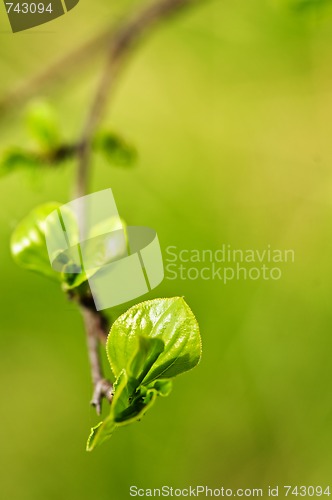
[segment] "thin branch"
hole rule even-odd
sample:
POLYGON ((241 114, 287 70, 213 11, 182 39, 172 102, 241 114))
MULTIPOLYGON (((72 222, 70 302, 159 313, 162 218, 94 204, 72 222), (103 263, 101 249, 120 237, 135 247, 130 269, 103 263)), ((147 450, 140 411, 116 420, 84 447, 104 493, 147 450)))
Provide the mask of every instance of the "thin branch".
POLYGON ((119 74, 132 50, 144 36, 145 36, 160 22, 165 20, 185 7, 202 1, 204 0, 159 0, 143 8, 139 13, 125 21, 119 27, 114 33, 111 39, 107 62, 89 112, 83 129, 76 181, 76 197, 80 197, 86 194, 89 181, 89 167, 91 152, 91 143, 94 132, 102 119, 106 111, 108 102, 114 88, 116 80, 119 74))
MULTIPOLYGON (((42 155, 31 152, 31 159, 40 164, 52 166, 75 155, 78 159, 78 164, 75 182, 75 194, 77 198, 85 196, 88 192, 89 170, 93 136, 104 116, 117 79, 133 48, 158 24, 187 6, 204 2, 204 0, 156 0, 134 15, 123 21, 117 29, 110 28, 97 36, 38 74, 31 79, 20 84, 2 99, 0 99, 0 110, 2 114, 12 108, 23 103, 42 88, 50 81, 54 82, 60 79, 60 74, 67 69, 71 70, 81 63, 91 59, 91 55, 104 48, 108 49, 106 64, 85 122, 81 136, 74 144, 64 144, 54 150, 42 155)), ((94 390, 91 403, 100 414, 103 397, 111 403, 113 396, 113 386, 111 382, 104 378, 99 350, 99 342, 105 342, 108 334, 109 327, 107 319, 101 312, 96 310, 94 303, 90 295, 79 295, 75 293, 68 293, 69 298, 78 302, 86 330, 88 351, 94 390)), ((84 213, 79 216, 79 223, 84 227, 84 213)))
POLYGON ((88 63, 96 53, 108 48, 109 42, 112 35, 113 27, 107 29, 90 40, 67 54, 50 65, 32 77, 19 83, 0 99, 0 111, 2 116, 15 107, 23 104, 29 99, 35 95, 49 83, 53 84, 60 80, 63 84, 64 77, 63 72, 68 71, 72 72, 78 67, 88 63))
POLYGON ((102 399, 105 398, 111 403, 113 396, 113 386, 110 381, 104 378, 101 363, 99 348, 99 342, 101 341, 105 342, 108 332, 108 322, 102 313, 96 311, 92 300, 87 300, 82 298, 79 302, 87 336, 87 345, 91 370, 92 381, 94 386, 94 390, 91 404, 96 408, 97 414, 100 414, 102 399))
MULTIPOLYGON (((78 142, 78 165, 75 184, 75 196, 79 198, 85 196, 88 191, 91 150, 93 136, 106 111, 108 102, 119 74, 133 48, 137 45, 139 41, 159 23, 177 12, 186 6, 204 0, 159 0, 152 4, 144 7, 140 12, 127 20, 114 32, 111 40, 106 65, 85 123, 83 129, 81 138, 78 142)), ((94 389, 92 403, 99 413, 101 408, 102 398, 105 397, 110 403, 113 396, 111 383, 104 378, 98 350, 99 339, 105 332, 104 316, 95 310, 94 305, 83 304, 82 299, 80 304, 86 328, 88 346, 94 389)), ((84 233, 84 211, 79 218, 82 234, 84 233)), ((82 210, 84 210, 84 204, 81 204, 82 210)))

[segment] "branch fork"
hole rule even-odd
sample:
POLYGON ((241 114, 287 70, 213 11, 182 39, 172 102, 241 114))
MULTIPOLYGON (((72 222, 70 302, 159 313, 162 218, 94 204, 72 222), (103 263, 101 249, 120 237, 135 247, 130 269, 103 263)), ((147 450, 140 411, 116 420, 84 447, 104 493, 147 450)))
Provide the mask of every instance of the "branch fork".
POLYGON ((90 403, 95 408, 98 415, 102 414, 101 413, 101 408, 103 397, 111 404, 113 397, 113 384, 109 380, 105 379, 100 379, 95 385, 92 399, 90 403))

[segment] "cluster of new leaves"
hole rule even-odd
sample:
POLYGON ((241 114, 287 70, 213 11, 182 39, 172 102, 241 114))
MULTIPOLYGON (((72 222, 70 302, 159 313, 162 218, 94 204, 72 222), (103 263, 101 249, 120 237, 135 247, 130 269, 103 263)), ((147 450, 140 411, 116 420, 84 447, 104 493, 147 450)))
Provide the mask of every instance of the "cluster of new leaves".
MULTIPOLYGON (((80 141, 71 142, 64 138, 61 129, 56 111, 47 103, 43 101, 39 101, 30 104, 25 112, 25 120, 28 136, 27 138, 28 146, 24 147, 20 146, 10 146, 3 150, 0 156, 0 176, 5 175, 18 170, 38 171, 46 167, 57 166, 74 157, 77 155, 81 146, 80 141)), ((108 164, 115 166, 130 166, 136 161, 136 150, 125 140, 113 131, 107 129, 98 131, 93 139, 92 145, 93 151, 102 155, 108 164)))
MULTIPOLYGON (((89 451, 110 437, 116 428, 140 419, 153 404, 158 396, 167 396, 171 391, 173 377, 194 367, 199 361, 201 354, 201 344, 198 324, 191 310, 182 298, 177 297, 144 302, 136 305, 115 321, 107 340, 107 354, 115 380, 109 416, 92 429, 87 446, 89 451)), ((52 225, 53 217, 48 217, 52 212, 65 209, 59 202, 51 202, 34 208, 15 228, 11 240, 11 250, 14 258, 19 265, 51 278, 60 283, 65 291, 74 290, 80 296, 88 292, 87 279, 110 259, 108 245, 99 244, 93 233, 98 234, 102 228, 92 228, 87 237, 91 244, 89 250, 94 257, 95 268, 86 272, 82 268, 74 273, 75 263, 71 258, 71 253, 61 252, 56 257, 56 268, 52 268, 46 242, 46 235, 57 233, 52 225)), ((26 116, 29 133, 34 140, 34 149, 12 148, 4 152, 0 168, 0 173, 8 173, 20 168, 29 169, 44 166, 51 163, 57 164, 74 155, 79 145, 68 145, 62 139, 55 112, 46 103, 37 103, 30 108, 26 116)), ((93 143, 94 149, 102 153, 109 163, 119 165, 129 165, 135 157, 135 152, 125 141, 116 135, 106 131, 99 131, 95 136, 93 143)), ((78 236, 77 218, 72 214, 66 212, 66 220, 70 225, 70 233, 78 236)), ((114 235, 120 220, 107 221, 108 232, 114 221, 114 235)), ((121 258, 123 249, 119 248, 117 258, 121 258)), ((121 227, 126 230, 126 224, 121 220, 121 227)))
POLYGON ((181 297, 150 300, 136 305, 130 309, 116 320, 111 329, 107 342, 107 353, 111 368, 116 380, 114 387, 114 394, 109 416, 92 429, 87 444, 87 450, 91 451, 94 447, 109 438, 117 427, 129 424, 140 419, 153 404, 158 396, 166 396, 170 393, 172 386, 172 378, 196 366, 201 356, 201 342, 198 324, 190 308, 181 297))

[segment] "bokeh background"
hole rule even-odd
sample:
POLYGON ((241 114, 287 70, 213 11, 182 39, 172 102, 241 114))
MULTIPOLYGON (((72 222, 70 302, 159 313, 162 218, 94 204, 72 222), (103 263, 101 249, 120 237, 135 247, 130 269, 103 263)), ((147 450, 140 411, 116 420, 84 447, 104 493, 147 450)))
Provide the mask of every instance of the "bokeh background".
MULTIPOLYGON (((161 27, 141 46, 127 67, 109 109, 106 124, 130 138, 140 153, 136 168, 112 168, 100 158, 93 159, 91 191, 111 186, 121 214, 130 224, 155 227, 164 250, 169 245, 191 249, 219 249, 224 243, 236 248, 293 248, 296 262, 285 266, 280 281, 234 281, 224 286, 220 281, 165 281, 147 297, 184 295, 199 320, 203 341, 203 359, 198 368, 176 379, 171 397, 160 400, 141 422, 118 430, 108 443, 89 454, 84 451, 87 434, 98 418, 89 406, 91 383, 83 327, 79 313, 53 282, 16 267, 10 256, 9 239, 15 224, 34 206, 54 199, 65 203, 72 195, 75 163, 36 175, 14 173, 0 180, 0 267, 1 271, 0 358, 1 409, 0 444, 0 496, 9 500, 47 500, 129 499, 129 486, 158 487, 167 484, 176 487, 200 484, 238 488, 288 484, 327 485, 331 478, 332 448, 332 320, 331 297, 332 267, 332 126, 332 17, 329 2, 288 2, 261 0, 234 0, 230 2, 206 1, 161 27)), ((0 82, 1 96, 121 17, 142 1, 82 0, 72 12, 47 25, 13 36, 1 5, 0 82)), ((38 93, 57 108, 64 133, 69 139, 80 133, 105 57, 101 52, 38 93)), ((26 143, 21 106, 0 115, 0 146, 26 143)), ((114 317, 122 311, 109 311, 114 317)))

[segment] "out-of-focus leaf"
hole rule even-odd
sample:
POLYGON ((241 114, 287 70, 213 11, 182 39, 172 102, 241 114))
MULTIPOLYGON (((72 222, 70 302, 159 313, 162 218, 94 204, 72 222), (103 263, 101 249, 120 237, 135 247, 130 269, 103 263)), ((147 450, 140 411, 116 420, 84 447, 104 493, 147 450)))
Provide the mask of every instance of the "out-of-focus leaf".
POLYGON ((37 101, 30 104, 26 113, 26 121, 28 130, 30 135, 41 148, 45 150, 51 150, 56 148, 60 142, 60 132, 56 114, 53 108, 47 103, 43 101, 37 101))
POLYGON ((21 169, 26 169, 31 170, 40 167, 40 161, 38 157, 35 153, 19 148, 9 148, 2 153, 2 157, 0 159, 0 177, 21 169))
POLYGON ((111 165, 125 167, 132 166, 136 159, 137 155, 135 148, 131 145, 126 142, 123 138, 114 133, 110 131, 100 131, 95 137, 93 144, 94 150, 100 152, 111 165))
POLYGON ((64 145, 53 149, 41 151, 33 151, 17 147, 10 147, 2 152, 0 159, 0 177, 14 172, 18 170, 29 170, 38 173, 43 169, 61 165, 62 164, 72 158, 75 154, 75 148, 67 145, 64 145))

